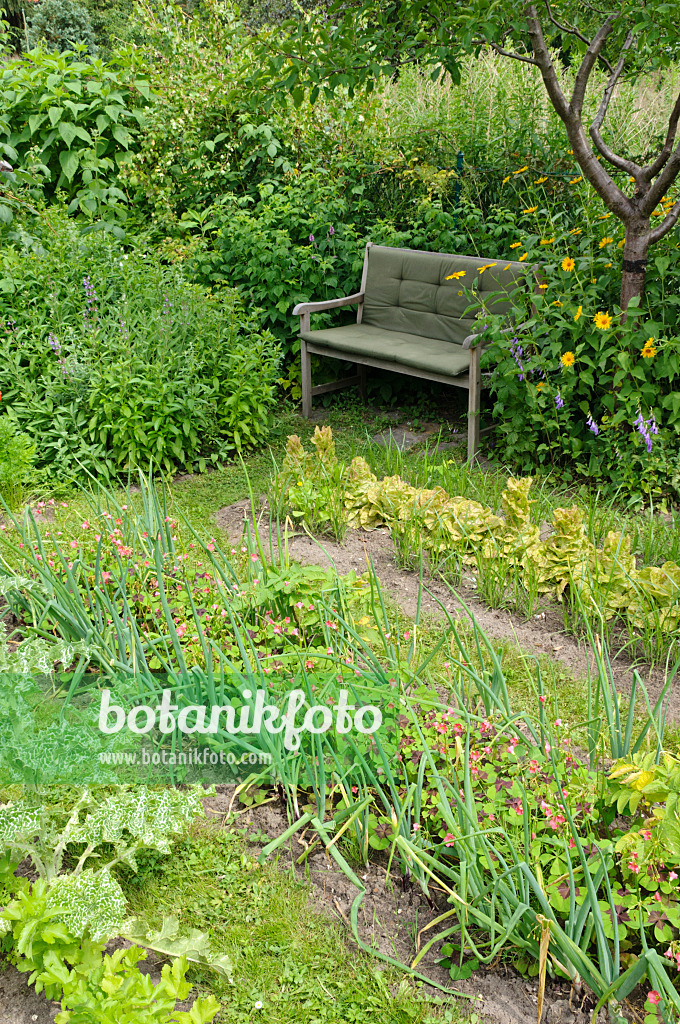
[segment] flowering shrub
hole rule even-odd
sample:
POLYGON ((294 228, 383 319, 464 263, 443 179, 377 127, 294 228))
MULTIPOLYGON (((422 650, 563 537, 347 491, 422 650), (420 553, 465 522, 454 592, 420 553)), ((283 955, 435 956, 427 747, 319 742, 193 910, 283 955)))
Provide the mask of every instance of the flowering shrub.
MULTIPOLYGON (((541 237, 534 226, 537 206, 523 210, 531 224, 521 242, 512 243, 513 258, 540 264, 540 278, 533 296, 516 295, 515 323, 523 326, 514 333, 500 333, 508 325, 498 317, 483 316, 495 341, 488 351, 495 419, 504 456, 526 472, 538 466, 562 466, 568 480, 576 474, 588 477, 602 487, 622 488, 639 495, 679 494, 680 490, 677 456, 680 433, 680 403, 676 384, 680 370, 680 342, 677 335, 678 303, 668 289, 678 252, 669 243, 653 263, 657 274, 649 273, 645 297, 630 304, 624 324, 616 300, 620 278, 621 231, 603 216, 594 217, 592 211, 584 210, 583 226, 568 230, 554 225, 550 237, 541 237)), ((550 220, 549 212, 542 209, 542 220, 550 220)))

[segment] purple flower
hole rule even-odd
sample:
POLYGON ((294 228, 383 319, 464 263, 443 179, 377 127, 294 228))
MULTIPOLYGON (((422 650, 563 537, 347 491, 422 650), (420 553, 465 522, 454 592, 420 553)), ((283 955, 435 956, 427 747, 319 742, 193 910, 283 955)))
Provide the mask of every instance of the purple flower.
POLYGON ((333 226, 330 226, 328 233, 328 234, 331 238, 335 234, 335 230, 333 226))
POLYGON ((312 234, 310 234, 309 237, 309 242, 313 244, 315 241, 315 236, 312 234))
POLYGON ((555 402, 557 410, 562 409, 565 403, 561 396, 560 392, 558 391, 555 397, 555 402))
POLYGON ((651 454, 652 448, 652 435, 658 434, 658 428, 653 413, 649 420, 645 421, 640 411, 637 418, 634 423, 634 426, 644 439, 647 452, 651 454))
POLYGON ((599 434, 599 428, 590 414, 587 419, 586 423, 590 431, 596 436, 599 434))
POLYGON ((55 354, 59 355, 61 350, 61 346, 58 340, 54 334, 50 333, 48 336, 48 342, 52 350, 55 354))
MULTIPOLYGON (((524 368, 521 361, 523 354, 523 348, 519 345, 517 337, 514 337, 510 343, 510 351, 512 356, 515 361, 520 373, 518 377, 519 381, 524 381, 524 368)), ((483 329, 486 329, 486 324, 483 329)))

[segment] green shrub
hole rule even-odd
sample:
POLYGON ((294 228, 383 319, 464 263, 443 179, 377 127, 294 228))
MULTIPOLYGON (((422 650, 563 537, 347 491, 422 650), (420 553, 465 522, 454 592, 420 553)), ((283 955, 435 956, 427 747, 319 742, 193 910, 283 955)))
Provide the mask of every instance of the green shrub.
POLYGON ((31 10, 28 23, 28 40, 31 50, 43 42, 49 50, 61 52, 67 50, 74 50, 82 45, 90 55, 97 56, 97 49, 92 24, 87 10, 74 0, 43 0, 31 10))
POLYGON ((234 292, 225 288, 215 295, 187 282, 179 269, 165 266, 157 255, 134 249, 126 251, 110 236, 99 233, 82 236, 62 210, 54 206, 34 224, 35 235, 7 247, 0 256, 0 317, 6 318, 0 388, 14 420, 35 441, 38 466, 54 478, 73 478, 85 468, 112 476, 152 461, 166 471, 187 470, 240 448, 258 443, 267 435, 279 357, 272 335, 260 330, 257 311, 246 311, 234 292))

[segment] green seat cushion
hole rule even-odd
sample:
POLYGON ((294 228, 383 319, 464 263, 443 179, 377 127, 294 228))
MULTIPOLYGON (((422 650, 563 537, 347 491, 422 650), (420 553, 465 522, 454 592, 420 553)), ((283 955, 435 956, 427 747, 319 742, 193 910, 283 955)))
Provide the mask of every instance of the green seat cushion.
POLYGON ((387 330, 363 324, 305 332, 301 336, 305 341, 333 349, 346 355, 350 362, 353 354, 402 364, 409 367, 450 376, 457 376, 469 370, 469 350, 465 350, 458 344, 398 331, 387 330))

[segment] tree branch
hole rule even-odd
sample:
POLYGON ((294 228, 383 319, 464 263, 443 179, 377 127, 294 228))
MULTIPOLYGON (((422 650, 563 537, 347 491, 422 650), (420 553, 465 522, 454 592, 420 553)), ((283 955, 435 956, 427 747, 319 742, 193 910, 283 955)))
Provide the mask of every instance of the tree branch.
POLYGON ((534 59, 516 52, 506 50, 493 42, 485 41, 494 51, 500 55, 504 56, 539 67, 540 67, 539 63, 534 59))
POLYGON ((532 44, 535 60, 540 68, 546 89, 555 109, 564 122, 569 112, 569 105, 560 85, 542 30, 535 4, 530 4, 527 9, 527 25, 532 44))
POLYGON ((675 138, 680 117, 680 93, 677 98, 669 119, 667 135, 663 146, 659 154, 653 163, 642 168, 640 173, 643 180, 650 181, 662 170, 670 156, 675 138))
MULTIPOLYGON (((588 46, 590 41, 574 26, 560 24, 552 13, 549 0, 544 0, 547 14, 551 22, 562 32, 573 35, 588 46)), ((600 59, 612 74, 613 70, 610 63, 604 56, 600 55, 600 59)))
MULTIPOLYGON (((540 67, 546 90, 554 107, 564 124, 578 162, 583 174, 606 204, 624 223, 629 221, 635 211, 629 199, 619 188, 596 158, 582 124, 579 108, 568 102, 561 88, 542 30, 535 4, 527 6, 527 28, 532 41, 533 53, 540 67)), ((599 32, 597 46, 589 48, 590 64, 584 74, 582 65, 579 73, 584 91, 590 73, 597 57, 597 49, 601 48, 611 28, 607 22, 599 32)))
POLYGON ((612 72, 606 87, 596 116, 589 130, 590 137, 603 157, 612 165, 635 176, 639 173, 640 167, 634 162, 618 155, 604 142, 600 130, 604 121, 616 84, 622 73, 625 63, 626 53, 633 41, 633 34, 629 33, 623 45, 617 66, 612 72))
POLYGON ((680 219, 680 201, 678 201, 667 215, 661 224, 657 225, 650 233, 650 244, 655 243, 666 235, 680 219))
POLYGON ((606 41, 612 30, 616 15, 612 14, 607 18, 590 43, 576 76, 572 97, 570 105, 574 113, 580 118, 587 85, 594 66, 606 41))
POLYGON ((680 143, 670 157, 659 175, 640 204, 639 209, 645 215, 650 215, 680 172, 680 143))

